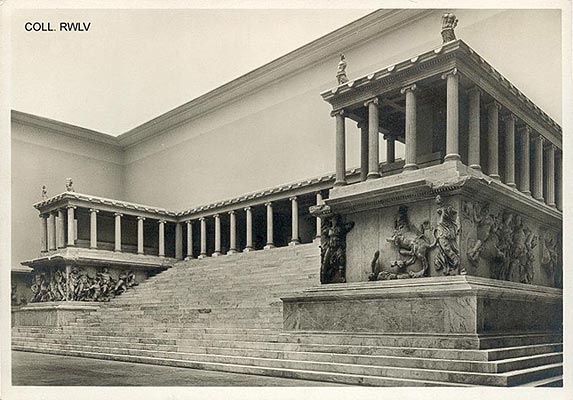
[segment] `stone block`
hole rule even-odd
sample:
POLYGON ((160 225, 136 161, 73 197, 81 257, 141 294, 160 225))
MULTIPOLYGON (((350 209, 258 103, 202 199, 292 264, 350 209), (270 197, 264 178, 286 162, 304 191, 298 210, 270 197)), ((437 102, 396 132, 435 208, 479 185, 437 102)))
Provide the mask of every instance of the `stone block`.
POLYGON ((55 302, 35 303, 12 311, 13 315, 13 326, 32 326, 55 327, 64 326, 89 313, 98 309, 97 303, 79 302, 71 302, 55 302))

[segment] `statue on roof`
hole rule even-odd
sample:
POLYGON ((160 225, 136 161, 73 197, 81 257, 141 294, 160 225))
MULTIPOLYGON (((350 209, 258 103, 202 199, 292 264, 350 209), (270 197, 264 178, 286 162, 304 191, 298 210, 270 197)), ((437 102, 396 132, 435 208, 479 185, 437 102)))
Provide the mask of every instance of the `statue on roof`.
POLYGON ((343 84, 347 82, 348 82, 348 78, 346 74, 346 69, 347 65, 344 54, 340 54, 340 62, 338 63, 338 67, 336 77, 339 85, 343 84))
POLYGON ((73 182, 72 178, 67 178, 66 181, 66 190, 69 192, 75 192, 75 189, 73 187, 73 182))
POLYGON ((45 185, 43 185, 42 188, 42 200, 46 200, 48 198, 47 189, 45 185))
POLYGON ((458 20, 454 14, 450 13, 445 13, 442 17, 442 27, 441 32, 443 43, 447 43, 451 41, 456 40, 454 29, 457 26, 458 20))

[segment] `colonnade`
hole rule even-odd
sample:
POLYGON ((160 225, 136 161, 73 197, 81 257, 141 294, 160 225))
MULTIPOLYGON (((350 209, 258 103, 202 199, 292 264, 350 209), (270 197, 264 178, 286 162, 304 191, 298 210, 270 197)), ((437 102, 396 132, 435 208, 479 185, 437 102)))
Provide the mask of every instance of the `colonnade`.
MULTIPOLYGON (((487 146, 487 173, 491 178, 501 181, 500 167, 504 168, 504 184, 562 211, 562 156, 556 145, 521 121, 509 110, 503 108, 496 100, 491 100, 486 105, 487 126, 486 138, 487 146), (504 125, 505 138, 504 145, 504 166, 500 165, 499 123, 500 119, 504 125), (519 161, 520 180, 516 176, 516 154, 520 154, 519 161), (515 142, 518 137, 521 145, 518 149, 515 142)), ((363 103, 367 113, 367 121, 361 121, 358 126, 361 130, 361 181, 379 178, 379 117, 381 96, 377 96, 363 103)), ((446 104, 445 151, 444 162, 461 160, 459 140, 460 110, 460 87, 458 70, 455 68, 441 75, 446 82, 446 104)), ((481 122, 482 92, 479 87, 473 86, 466 92, 468 101, 467 154, 468 165, 477 171, 482 171, 481 138, 481 122)), ((405 97, 405 124, 404 128, 405 148, 404 172, 419 169, 417 153, 418 132, 416 99, 419 91, 416 83, 404 86, 399 92, 405 97)), ((345 147, 346 135, 345 128, 346 110, 340 109, 332 112, 336 120, 336 171, 335 186, 347 185, 345 147)), ((395 139, 387 135, 387 162, 395 162, 395 139)))

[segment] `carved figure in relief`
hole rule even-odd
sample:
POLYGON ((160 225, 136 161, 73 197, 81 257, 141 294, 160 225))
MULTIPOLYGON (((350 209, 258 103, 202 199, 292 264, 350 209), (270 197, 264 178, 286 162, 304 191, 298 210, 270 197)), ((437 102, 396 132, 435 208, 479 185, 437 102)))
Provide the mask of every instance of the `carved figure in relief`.
POLYGON ((382 280, 393 279, 416 278, 424 276, 429 267, 428 258, 428 252, 435 244, 428 238, 427 232, 431 231, 429 221, 424 221, 421 225, 419 229, 410 223, 408 216, 408 206, 400 206, 394 222, 394 229, 392 237, 385 239, 397 247, 400 255, 408 258, 405 260, 396 260, 392 261, 389 269, 383 269, 379 262, 379 251, 376 252, 371 263, 372 272, 369 277, 369 280, 382 280), (408 271, 407 268, 418 261, 420 261, 422 268, 418 271, 408 271))
POLYGON ((321 283, 345 282, 346 254, 346 236, 354 226, 354 222, 350 222, 344 223, 340 215, 334 215, 333 217, 323 220, 321 239, 321 283))
POLYGON ((114 282, 111 276, 107 267, 104 267, 100 273, 98 273, 96 278, 97 280, 99 292, 97 297, 103 301, 108 301, 113 295, 114 282))
POLYGON ((47 189, 45 185, 43 185, 42 188, 42 199, 45 200, 48 198, 47 189))
POLYGON ((117 283, 115 285, 114 292, 116 296, 126 291, 131 287, 138 285, 135 280, 135 275, 133 271, 126 272, 122 271, 119 275, 117 283))
POLYGON ((546 234, 543 240, 543 242, 541 265, 546 269, 547 273, 553 276, 553 280, 555 287, 562 287, 562 271, 560 251, 561 247, 560 241, 558 237, 550 236, 546 234))
POLYGON ((67 178, 66 181, 66 191, 71 192, 75 192, 75 189, 73 187, 73 182, 72 178, 67 178))
POLYGON ((66 291, 65 289, 66 281, 65 277, 59 269, 54 272, 52 272, 49 286, 50 288, 50 297, 51 301, 61 301, 66 299, 66 291))
POLYGON ((451 41, 456 40, 456 37, 453 29, 457 26, 458 20, 454 14, 450 13, 447 13, 442 15, 442 26, 441 33, 444 44, 451 41))
POLYGON ((346 83, 348 80, 346 73, 346 69, 347 65, 344 54, 341 54, 340 57, 340 63, 339 61, 336 77, 339 85, 346 83))
POLYGON ((434 235, 436 239, 437 251, 435 258, 435 266, 436 270, 441 270, 445 275, 466 274, 465 268, 461 267, 459 247, 457 241, 459 229, 457 223, 457 212, 451 205, 444 205, 441 196, 437 195, 436 199, 438 219, 438 223, 437 227, 434 231, 434 235))
POLYGON ((16 306, 20 304, 19 303, 17 295, 17 285, 14 283, 12 283, 11 286, 11 304, 12 306, 16 306))

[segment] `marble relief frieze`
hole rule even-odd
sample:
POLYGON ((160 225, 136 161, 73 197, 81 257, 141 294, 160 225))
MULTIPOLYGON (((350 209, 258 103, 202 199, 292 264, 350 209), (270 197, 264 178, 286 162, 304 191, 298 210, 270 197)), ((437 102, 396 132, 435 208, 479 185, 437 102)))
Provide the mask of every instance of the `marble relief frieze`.
POLYGON ((340 215, 332 214, 324 214, 322 218, 321 235, 321 275, 320 273, 321 283, 342 283, 346 282, 346 236, 351 231, 354 226, 354 222, 345 222, 340 215))
POLYGON ((562 246, 560 236, 549 232, 545 232, 541 241, 542 245, 542 255, 540 263, 544 270, 552 279, 554 286, 559 288, 563 286, 562 267, 562 253, 561 255, 562 246))

